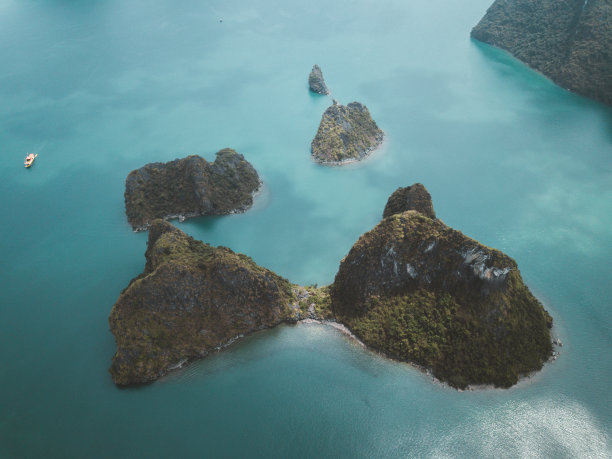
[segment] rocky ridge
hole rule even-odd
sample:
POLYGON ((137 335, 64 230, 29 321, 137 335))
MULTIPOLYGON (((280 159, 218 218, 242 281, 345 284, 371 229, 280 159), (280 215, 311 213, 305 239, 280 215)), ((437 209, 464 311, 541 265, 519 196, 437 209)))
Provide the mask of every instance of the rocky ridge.
POLYGON ((352 161, 361 160, 380 145, 384 137, 384 133, 372 118, 366 106, 358 102, 353 102, 345 106, 339 104, 335 101, 324 113, 316 135, 311 144, 311 152, 314 159, 319 163, 337 165, 352 161))
POLYGON ((261 183, 257 172, 244 156, 231 149, 227 148, 217 152, 215 161, 211 163, 199 156, 195 155, 165 163, 151 163, 131 172, 126 179, 124 198, 128 221, 135 231, 146 230, 155 218, 178 218, 182 220, 186 218, 207 215, 221 215, 244 211, 252 205, 253 195, 258 189, 261 183))
POLYGON ((612 104, 612 3, 608 0, 496 0, 472 31, 471 36, 476 39, 508 51, 517 58, 536 70, 541 72, 559 85, 572 91, 608 104, 612 104))

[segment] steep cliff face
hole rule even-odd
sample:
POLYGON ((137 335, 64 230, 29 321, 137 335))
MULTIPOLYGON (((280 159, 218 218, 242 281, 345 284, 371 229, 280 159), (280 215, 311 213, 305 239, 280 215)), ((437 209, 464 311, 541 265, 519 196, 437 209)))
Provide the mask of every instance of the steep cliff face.
POLYGON ((421 183, 417 183, 411 186, 398 188, 389 198, 385 207, 383 214, 383 219, 394 214, 404 212, 408 210, 415 210, 430 218, 435 219, 436 217, 433 206, 431 196, 425 187, 421 183))
POLYGON ((563 87, 608 104, 612 104, 612 3, 608 0, 496 0, 473 30, 471 34, 473 38, 506 50, 531 67, 541 72, 563 87))
POLYGON ((165 163, 152 163, 131 172, 127 177, 124 197, 128 221, 134 230, 146 230, 154 218, 164 218, 177 217, 182 218, 206 215, 220 215, 243 211, 252 205, 254 192, 261 186, 259 176, 251 164, 240 154, 231 149, 224 149, 217 152, 215 161, 211 163, 200 157, 195 155, 165 163))
POLYGON ((351 102, 346 107, 335 102, 324 113, 318 131, 311 145, 312 156, 318 162, 325 164, 339 164, 343 162, 358 160, 362 159, 371 151, 378 147, 383 140, 384 134, 378 127, 376 123, 372 118, 366 106, 358 102, 351 102))
POLYGON ((109 324, 118 346, 110 370, 114 383, 124 385, 150 382, 192 359, 197 359, 241 336, 257 330, 272 327, 283 321, 294 320, 295 311, 290 306, 294 298, 291 283, 272 272, 257 265, 247 256, 235 253, 224 247, 214 247, 195 240, 163 220, 155 220, 150 228, 144 273, 133 279, 121 295, 110 313, 109 324))
POLYGON ((329 90, 326 85, 323 76, 322 72, 319 66, 315 64, 309 76, 308 82, 310 90, 321 95, 325 95, 329 94, 329 90))
POLYGON ((539 369, 550 356, 552 349, 549 328, 553 320, 524 284, 514 260, 499 251, 486 247, 420 212, 411 210, 386 217, 371 231, 361 236, 341 264, 331 290, 332 310, 338 320, 342 321, 366 344, 394 358, 414 362, 431 369, 435 376, 453 386, 462 388, 470 384, 490 384, 507 387, 517 382, 520 375, 539 369))

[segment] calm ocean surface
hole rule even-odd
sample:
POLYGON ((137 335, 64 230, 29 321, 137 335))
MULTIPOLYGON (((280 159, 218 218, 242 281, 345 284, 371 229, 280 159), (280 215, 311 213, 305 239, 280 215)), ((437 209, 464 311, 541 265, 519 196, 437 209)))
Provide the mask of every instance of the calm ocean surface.
POLYGON ((469 33, 493 0, 449 1, 338 1, 332 2, 149 0, 66 1, 0 0, 0 432, 0 457, 96 458, 113 457, 611 457, 612 421, 612 109, 564 91, 500 51, 470 41, 469 33), (438 385, 414 368, 373 355, 326 325, 283 326, 251 336, 223 352, 145 387, 119 391, 107 372, 116 345, 106 323, 110 309, 129 280, 143 270, 147 235, 132 233, 124 215, 123 193, 126 174, 146 163, 199 154, 211 160, 222 147, 233 147, 255 165, 266 184, 253 209, 242 215, 190 220, 178 226, 198 239, 245 253, 294 282, 328 284, 356 238, 379 222, 388 195, 398 187, 421 182, 430 190, 438 216, 452 227, 515 258, 527 283, 555 318, 555 334, 564 342, 560 359, 511 389, 460 392, 438 385), (332 99, 308 93, 306 79, 314 62, 320 64, 333 97, 344 104, 356 100, 366 104, 388 138, 384 148, 363 163, 342 168, 321 167, 310 161, 309 148, 322 114, 332 99), (24 155, 32 151, 40 154, 31 171, 23 168, 24 155))

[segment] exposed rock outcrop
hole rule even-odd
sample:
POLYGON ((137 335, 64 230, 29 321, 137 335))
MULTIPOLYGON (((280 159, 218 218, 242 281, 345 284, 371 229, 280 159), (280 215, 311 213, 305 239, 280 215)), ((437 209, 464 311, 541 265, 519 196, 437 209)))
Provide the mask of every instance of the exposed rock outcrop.
POLYGON ((244 211, 252 205, 253 195, 260 186, 259 176, 251 164, 240 154, 231 149, 227 148, 217 152, 215 161, 211 164, 199 156, 195 155, 165 163, 151 163, 131 172, 127 177, 124 197, 128 221, 135 231, 146 230, 152 221, 157 218, 183 218, 207 215, 221 215, 244 211))
POLYGON ((490 384, 507 388, 516 383, 520 375, 540 369, 552 352, 549 328, 553 320, 524 284, 515 261, 501 252, 484 246, 421 212, 409 210, 386 217, 371 231, 361 236, 342 262, 331 289, 332 311, 338 320, 346 325, 366 344, 391 357, 416 363, 430 369, 436 377, 456 387, 462 388, 472 384, 490 384))
POLYGON ((415 210, 432 219, 436 218, 431 197, 426 188, 421 183, 417 183, 411 186, 398 188, 389 198, 385 207, 383 214, 383 218, 410 210, 415 210))
POLYGON ((336 164, 363 159, 369 153, 380 145, 385 135, 372 118, 366 106, 358 102, 351 102, 346 107, 335 102, 324 113, 318 131, 311 145, 312 156, 318 162, 325 164, 336 164))
POLYGON ((191 360, 201 358, 240 337, 254 331, 274 326, 284 321, 295 320, 295 312, 291 306, 294 297, 291 284, 285 279, 257 265, 248 257, 224 247, 214 247, 195 240, 164 220, 155 220, 150 227, 145 270, 124 289, 110 314, 109 323, 118 347, 110 371, 116 385, 125 385, 150 382, 191 360))
POLYGON ((612 104, 612 3, 608 0, 496 0, 471 32, 473 38, 506 50, 531 67, 541 72, 563 87, 608 104, 612 104))
POLYGON ((313 67, 308 80, 310 90, 314 92, 319 94, 326 95, 330 93, 326 85, 323 77, 322 72, 319 66, 315 64, 313 67))

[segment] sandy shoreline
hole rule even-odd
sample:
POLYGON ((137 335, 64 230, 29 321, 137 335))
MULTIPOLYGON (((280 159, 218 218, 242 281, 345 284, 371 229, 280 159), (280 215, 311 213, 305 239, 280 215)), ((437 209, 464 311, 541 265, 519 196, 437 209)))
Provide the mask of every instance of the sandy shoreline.
POLYGON ((304 319, 298 321, 297 323, 310 324, 317 324, 330 326, 338 331, 354 340, 360 345, 367 348, 367 346, 362 342, 344 325, 340 323, 330 320, 324 320, 308 318, 304 319))

